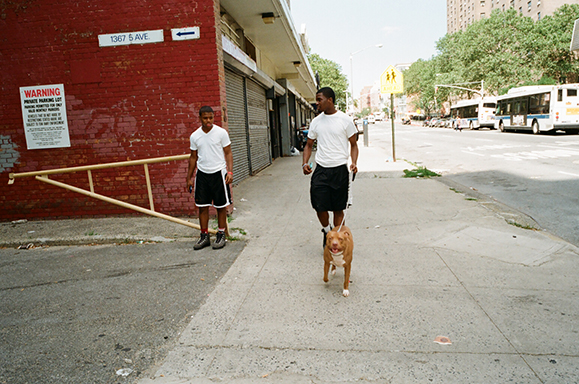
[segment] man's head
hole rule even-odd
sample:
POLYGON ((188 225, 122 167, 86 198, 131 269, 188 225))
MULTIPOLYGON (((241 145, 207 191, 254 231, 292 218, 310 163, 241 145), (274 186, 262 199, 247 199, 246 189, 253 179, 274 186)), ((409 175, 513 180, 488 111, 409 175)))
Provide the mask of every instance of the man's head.
POLYGON ((205 129, 209 129, 213 126, 214 120, 214 113, 213 109, 209 106, 202 106, 199 111, 199 114, 202 126, 205 129))
POLYGON ((331 114, 335 112, 335 108, 334 104, 335 100, 335 93, 332 88, 328 87, 322 87, 316 94, 316 102, 318 111, 326 113, 331 114))

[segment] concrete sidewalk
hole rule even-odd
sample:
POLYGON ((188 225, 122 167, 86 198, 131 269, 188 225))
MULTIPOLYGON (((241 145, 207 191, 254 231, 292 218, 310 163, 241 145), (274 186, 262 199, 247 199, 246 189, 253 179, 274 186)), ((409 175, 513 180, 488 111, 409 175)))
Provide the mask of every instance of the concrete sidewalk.
MULTIPOLYGON (((323 267, 320 226, 309 202, 309 178, 301 174, 301 157, 276 159, 273 165, 235 187, 236 210, 231 226, 247 230, 247 246, 193 318, 167 358, 140 380, 139 384, 197 383, 338 383, 359 381, 381 383, 579 383, 579 278, 579 250, 544 231, 527 230, 508 224, 507 219, 519 223, 525 217, 460 188, 446 184, 437 179, 402 179, 403 169, 414 167, 402 161, 388 162, 389 155, 377 148, 360 146, 359 174, 351 187, 355 201, 346 218, 356 240, 349 298, 342 297, 343 269, 326 285, 322 280, 323 267), (452 344, 442 345, 434 342, 439 335, 449 338, 452 344)), ((73 242, 122 240, 151 241, 191 240, 198 234, 185 227, 147 217, 10 224, 0 226, 2 244, 29 242, 73 242)))
POLYGON ((349 298, 342 297, 342 270, 326 285, 322 280, 321 228, 309 203, 309 177, 301 175, 301 157, 278 159, 273 165, 235 188, 237 211, 232 226, 247 229, 249 243, 198 313, 194 316, 172 353, 140 384, 193 383, 336 383, 360 381, 382 383, 503 383, 579 383, 579 349, 577 323, 579 316, 579 284, 576 274, 579 266, 578 249, 543 232, 526 230, 508 224, 501 216, 434 179, 406 179, 400 177, 409 164, 387 162, 387 155, 374 148, 361 148, 359 169, 364 170, 353 183, 354 205, 346 214, 356 241, 349 298), (438 335, 450 338, 450 346, 434 343, 438 335))

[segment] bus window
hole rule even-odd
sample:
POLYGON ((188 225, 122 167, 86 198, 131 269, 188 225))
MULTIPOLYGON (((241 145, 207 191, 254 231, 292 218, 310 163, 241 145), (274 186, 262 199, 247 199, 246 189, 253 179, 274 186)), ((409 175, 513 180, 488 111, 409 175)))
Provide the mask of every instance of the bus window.
POLYGON ((577 97, 577 89, 567 89, 567 97, 577 97))
POLYGON ((563 91, 564 90, 560 89, 559 88, 558 93, 557 101, 559 101, 559 102, 563 100, 563 91))

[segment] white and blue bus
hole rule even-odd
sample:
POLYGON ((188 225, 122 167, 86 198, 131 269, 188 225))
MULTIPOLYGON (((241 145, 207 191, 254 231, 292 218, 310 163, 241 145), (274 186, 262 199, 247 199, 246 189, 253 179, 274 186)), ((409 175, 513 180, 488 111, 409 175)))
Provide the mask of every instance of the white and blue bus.
POLYGON ((535 135, 541 132, 562 130, 568 133, 579 133, 579 84, 563 84, 565 85, 528 86, 510 89, 508 94, 497 97, 497 109, 495 113, 495 127, 503 132, 508 130, 519 131, 532 131, 535 135))
POLYGON ((496 103, 496 99, 493 97, 489 97, 481 99, 462 100, 451 106, 451 116, 454 124, 461 128, 478 129, 482 127, 494 128, 494 123, 496 103))

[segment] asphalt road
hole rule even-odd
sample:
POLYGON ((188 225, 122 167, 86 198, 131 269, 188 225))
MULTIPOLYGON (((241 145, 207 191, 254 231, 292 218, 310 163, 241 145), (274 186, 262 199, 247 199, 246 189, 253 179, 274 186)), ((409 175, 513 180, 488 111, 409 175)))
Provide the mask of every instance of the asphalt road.
MULTIPOLYGON (((456 131, 446 128, 432 128, 397 124, 395 128, 396 157, 423 165, 429 169, 436 171, 467 187, 471 187, 532 217, 544 228, 579 247, 579 135, 553 134, 534 135, 525 133, 504 133, 489 129, 456 131)), ((384 148, 388 153, 392 153, 391 122, 380 122, 369 127, 369 135, 370 145, 384 148)))
POLYGON ((143 376, 148 369, 164 358, 177 340, 181 331, 234 261, 245 245, 242 241, 230 242, 224 249, 216 251, 209 248, 193 252, 193 241, 177 241, 172 243, 57 247, 38 248, 26 250, 0 249, 0 362, 0 383, 130 383, 143 376))

